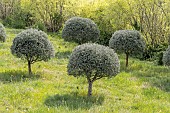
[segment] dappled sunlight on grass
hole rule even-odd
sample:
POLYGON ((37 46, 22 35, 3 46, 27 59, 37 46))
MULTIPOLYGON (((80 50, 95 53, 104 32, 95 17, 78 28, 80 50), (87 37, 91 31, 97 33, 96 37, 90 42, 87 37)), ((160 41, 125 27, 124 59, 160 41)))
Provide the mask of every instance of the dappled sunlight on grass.
POLYGON ((170 113, 169 105, 170 107, 170 71, 168 67, 160 66, 155 65, 153 62, 143 61, 129 57, 129 67, 125 68, 125 56, 121 54, 119 56, 121 67, 121 72, 117 76, 110 78, 103 78, 94 82, 93 87, 92 97, 88 99, 87 94, 88 84, 86 78, 82 77, 76 78, 72 76, 67 76, 67 69, 68 59, 72 51, 77 44, 73 43, 65 42, 60 36, 53 33, 49 33, 49 40, 53 43, 55 50, 56 56, 52 59, 47 62, 42 61, 36 63, 32 65, 33 76, 28 76, 27 62, 26 62, 11 55, 10 51, 10 47, 13 39, 20 30, 11 29, 7 28, 7 42, 3 43, 0 43, 0 108, 0 112, 5 113, 14 113, 12 112, 20 113, 24 112, 33 113, 106 113, 125 113, 129 112, 136 113, 148 113, 155 112, 170 113))

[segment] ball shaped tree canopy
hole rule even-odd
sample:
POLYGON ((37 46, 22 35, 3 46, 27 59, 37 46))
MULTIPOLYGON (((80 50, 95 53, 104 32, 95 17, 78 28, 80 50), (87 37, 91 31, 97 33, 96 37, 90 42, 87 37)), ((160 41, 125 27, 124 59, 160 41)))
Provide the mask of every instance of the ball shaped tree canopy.
POLYGON ((97 26, 92 20, 85 18, 77 17, 73 17, 66 21, 65 25, 62 32, 62 36, 64 39, 64 40, 68 41, 72 41, 80 44, 90 42, 96 42, 99 38, 100 32, 97 26))
POLYGON ((162 62, 163 60, 163 64, 167 66, 170 66, 170 45, 165 52, 164 51, 162 62))
POLYGON ((48 37, 47 34, 42 31, 39 31, 35 29, 29 29, 25 30, 20 33, 14 38, 13 43, 11 47, 11 51, 13 55, 17 56, 17 57, 22 59, 27 60, 28 64, 28 69, 30 75, 32 73, 31 68, 31 64, 32 64, 38 61, 47 61, 52 57, 54 56, 54 50, 53 46, 47 38, 48 37))
POLYGON ((6 38, 6 37, 5 26, 4 28, 3 24, 0 23, 0 41, 5 42, 6 38))
POLYGON ((119 60, 117 55, 114 51, 113 49, 101 45, 89 43, 85 43, 87 44, 80 45, 75 48, 70 57, 69 62, 67 67, 68 69, 68 74, 77 77, 82 76, 86 76, 87 79, 89 84, 88 95, 89 97, 92 93, 92 84, 94 81, 103 77, 111 77, 116 75, 119 73, 120 67, 119 60))
POLYGON ((131 54, 135 55, 143 53, 144 49, 145 49, 145 45, 144 41, 141 36, 139 32, 135 30, 118 30, 120 31, 116 31, 112 36, 109 42, 109 47, 113 48, 115 51, 122 52, 126 54, 126 66, 128 66, 128 56, 131 54))

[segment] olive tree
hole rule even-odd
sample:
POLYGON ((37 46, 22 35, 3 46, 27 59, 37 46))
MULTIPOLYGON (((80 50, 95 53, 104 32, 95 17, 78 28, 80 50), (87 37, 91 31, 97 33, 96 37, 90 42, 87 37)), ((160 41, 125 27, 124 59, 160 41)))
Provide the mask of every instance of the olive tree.
POLYGON ((128 59, 129 55, 137 55, 142 54, 145 48, 145 44, 144 41, 141 36, 139 32, 135 30, 118 30, 120 31, 116 31, 112 36, 109 42, 109 47, 113 48, 115 51, 125 53, 126 55, 126 67, 128 67, 128 59))
POLYGON ((164 51, 162 62, 163 60, 163 64, 167 66, 170 66, 170 45, 165 52, 164 51))
POLYGON ((6 37, 5 26, 4 28, 3 24, 0 23, 0 41, 5 42, 6 38, 6 37))
POLYGON ((74 77, 85 76, 87 79, 89 85, 88 88, 88 96, 91 96, 92 94, 92 86, 93 82, 103 77, 110 77, 115 76, 119 73, 120 67, 120 65, 118 57, 114 50, 108 47, 103 46, 101 45, 90 43, 86 43, 76 47, 73 51, 69 59, 69 62, 67 67, 68 71, 67 69, 69 75, 73 75, 74 77))
POLYGON ((38 61, 47 61, 52 57, 54 57, 54 50, 53 46, 48 39, 48 38, 47 34, 42 31, 39 31, 35 29, 28 29, 26 30, 25 30, 20 33, 14 38, 13 43, 11 47, 11 51, 13 55, 18 57, 19 58, 26 60, 28 63, 28 68, 29 74, 32 74, 31 65, 32 64, 38 61))
POLYGON ((73 17, 66 21, 65 25, 62 32, 62 38, 64 38, 64 40, 68 41, 72 41, 80 44, 90 42, 96 42, 99 38, 100 32, 96 24, 91 20, 87 18, 75 17, 73 17))

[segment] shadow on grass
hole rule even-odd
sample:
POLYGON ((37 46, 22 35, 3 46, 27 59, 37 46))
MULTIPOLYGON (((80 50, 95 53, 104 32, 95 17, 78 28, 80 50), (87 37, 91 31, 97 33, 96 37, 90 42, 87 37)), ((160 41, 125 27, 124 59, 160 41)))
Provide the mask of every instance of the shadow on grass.
POLYGON ((69 58, 69 57, 71 53, 71 51, 66 51, 62 52, 57 52, 55 55, 56 58, 60 59, 64 59, 69 58))
POLYGON ((169 77, 167 76, 163 77, 157 77, 153 80, 153 82, 154 80, 153 85, 159 88, 164 91, 169 92, 170 92, 170 75, 169 77))
POLYGON ((162 72, 159 73, 153 70, 153 72, 150 71, 140 72, 141 73, 134 75, 141 79, 149 83, 150 83, 150 85, 157 87, 162 90, 168 92, 170 92, 170 75, 169 77, 170 72, 169 74, 165 73, 160 73, 162 72))
POLYGON ((29 75, 28 72, 24 71, 7 71, 5 72, 1 72, 0 75, 0 81, 4 83, 19 82, 29 80, 35 80, 41 77, 39 76, 41 75, 36 75, 32 74, 34 75, 29 75))
POLYGON ((137 77, 144 81, 149 83, 152 86, 154 86, 164 91, 169 92, 170 92, 170 68, 161 66, 156 66, 152 64, 148 63, 144 64, 137 63, 139 64, 135 64, 136 62, 135 63, 129 66, 128 68, 124 67, 123 67, 122 71, 124 71, 128 73, 132 73, 132 75, 137 77))
POLYGON ((97 105, 102 105, 103 101, 104 101, 104 97, 103 96, 95 97, 80 96, 76 94, 72 94, 58 95, 59 94, 56 95, 47 97, 47 98, 44 103, 46 106, 53 107, 58 107, 63 106, 68 107, 68 108, 73 110, 76 109, 90 109, 92 106, 97 105))

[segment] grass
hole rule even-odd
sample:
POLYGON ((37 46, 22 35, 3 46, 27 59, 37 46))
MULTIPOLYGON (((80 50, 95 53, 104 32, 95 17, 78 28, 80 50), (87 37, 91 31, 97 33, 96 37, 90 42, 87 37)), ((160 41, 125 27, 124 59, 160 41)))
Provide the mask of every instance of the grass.
POLYGON ((118 113, 170 113, 170 69, 167 67, 154 65, 152 62, 140 61, 136 59, 130 58, 129 66, 126 70, 124 60, 125 59, 123 55, 119 56, 121 64, 121 73, 115 77, 110 79, 104 78, 94 82, 93 89, 93 95, 91 98, 87 98, 87 82, 85 78, 76 78, 67 75, 67 68, 68 58, 76 44, 72 43, 64 42, 60 36, 52 34, 49 34, 49 38, 53 44, 55 48, 56 52, 56 57, 52 59, 48 62, 38 62, 34 64, 32 68, 34 73, 34 77, 29 77, 27 70, 27 63, 13 56, 10 52, 10 48, 13 39, 20 30, 12 29, 7 28, 7 42, 3 43, 0 43, 0 113, 113 113, 111 112, 118 113))

